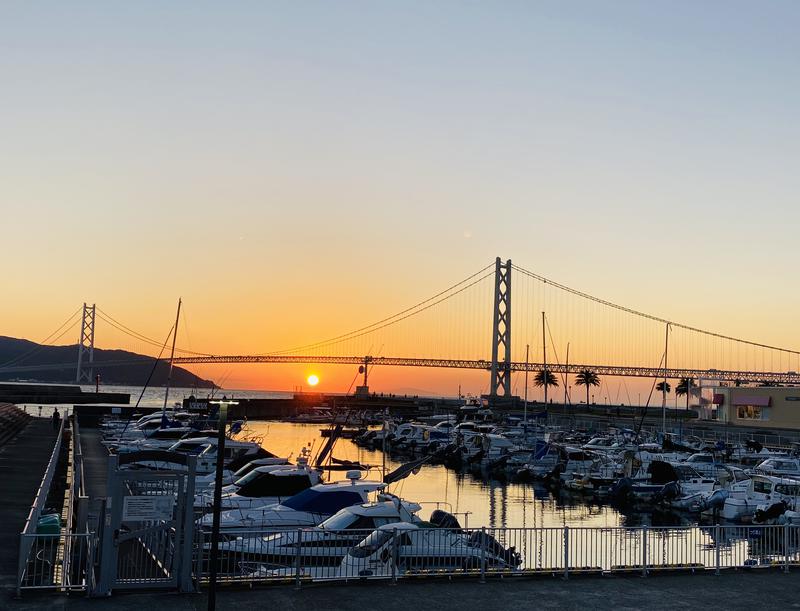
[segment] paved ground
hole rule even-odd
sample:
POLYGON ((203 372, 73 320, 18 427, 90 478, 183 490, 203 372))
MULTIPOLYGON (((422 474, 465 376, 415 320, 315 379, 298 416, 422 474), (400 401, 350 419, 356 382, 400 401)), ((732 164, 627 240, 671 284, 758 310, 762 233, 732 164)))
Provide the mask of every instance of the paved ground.
POLYGON ((56 433, 53 429, 51 419, 33 419, 18 436, 0 449, 0 486, 3 490, 0 494, 0 589, 16 583, 19 543, 19 534, 23 527, 51 456, 55 441, 56 433))
MULTIPOLYGON (((566 581, 550 578, 491 580, 484 584, 473 581, 408 581, 394 586, 384 583, 355 584, 347 586, 307 586, 298 591, 286 586, 265 587, 245 590, 221 589, 217 599, 217 609, 273 609, 287 611, 358 610, 379 609, 383 611, 418 609, 457 609, 461 611, 485 611, 489 609, 668 609, 725 608, 729 609, 800 608, 800 570, 787 575, 776 571, 740 572, 710 575, 671 574, 647 577, 573 577, 566 581)), ((141 594, 118 594, 106 599, 69 598, 57 596, 27 596, 20 601, 0 599, 0 608, 6 601, 8 611, 58 610, 131 611, 166 609, 173 611, 198 611, 207 609, 206 595, 141 594)))

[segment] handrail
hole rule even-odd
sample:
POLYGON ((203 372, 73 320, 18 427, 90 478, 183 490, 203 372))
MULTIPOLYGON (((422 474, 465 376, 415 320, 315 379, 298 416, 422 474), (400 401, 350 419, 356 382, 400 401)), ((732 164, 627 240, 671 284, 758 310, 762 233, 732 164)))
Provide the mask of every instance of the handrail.
MULTIPOLYGON (((28 535, 35 534, 37 525, 48 496, 59 460, 66 418, 62 418, 52 453, 48 464, 25 523, 20 535, 28 535)), ((20 550, 18 567, 17 594, 22 583, 27 565, 28 556, 33 542, 30 537, 20 536, 20 550)))
POLYGON ((42 480, 39 487, 24 527, 21 534, 33 534, 29 532, 32 523, 37 523, 45 503, 55 472, 58 462, 65 426, 65 419, 62 418, 59 430, 52 453, 42 480))

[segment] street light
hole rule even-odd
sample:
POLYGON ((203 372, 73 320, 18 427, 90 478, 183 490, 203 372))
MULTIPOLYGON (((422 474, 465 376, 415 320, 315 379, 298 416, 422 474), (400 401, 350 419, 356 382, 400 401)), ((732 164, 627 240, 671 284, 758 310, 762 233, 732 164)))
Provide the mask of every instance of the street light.
POLYGON ((225 437, 228 406, 233 405, 238 405, 238 401, 224 400, 217 401, 209 401, 209 404, 219 404, 218 425, 218 436, 214 492, 212 532, 210 562, 210 579, 208 597, 208 611, 215 611, 218 552, 218 548, 220 524, 221 495, 224 464, 225 437))

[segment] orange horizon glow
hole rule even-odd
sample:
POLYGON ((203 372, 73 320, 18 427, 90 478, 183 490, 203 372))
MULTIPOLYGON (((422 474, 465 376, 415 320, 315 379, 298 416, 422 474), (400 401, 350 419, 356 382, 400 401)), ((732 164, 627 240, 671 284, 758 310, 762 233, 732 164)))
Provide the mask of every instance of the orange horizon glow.
MULTIPOLYGON (((0 143, 4 261, 0 305, 0 335, 41 341, 86 301, 147 338, 133 338, 98 320, 96 346, 156 356, 170 333, 179 296, 183 302, 177 347, 204 354, 241 355, 273 353, 337 337, 418 304, 502 258, 581 291, 654 316, 775 346, 800 349, 797 270, 799 212, 795 160, 799 158, 800 81, 796 78, 798 3, 778 3, 765 12, 752 3, 727 12, 721 28, 718 6, 691 2, 677 11, 668 3, 524 3, 370 3, 251 3, 237 12, 210 3, 188 13, 176 3, 125 3, 124 10, 96 3, 10 3, 4 8, 3 129, 0 143)), ((573 363, 658 366, 664 350, 663 329, 656 323, 601 325, 591 309, 569 305, 555 289, 534 287, 514 272, 513 360, 543 360, 542 310, 549 320, 547 360, 573 363)), ((493 278, 488 279, 398 325, 332 345, 332 355, 491 359, 493 278)), ((271 390, 307 388, 311 367, 326 392, 350 392, 363 383, 357 365, 190 365, 186 369, 225 388, 271 390)), ((368 372, 370 391, 453 396, 488 393, 489 372, 376 366, 368 372)), ((691 361, 700 349, 707 367, 762 362, 746 350, 684 344, 677 329, 669 353, 670 366, 691 361)), ((800 371, 800 359, 763 360, 763 368, 800 371)), ((76 344, 79 330, 73 326, 50 342, 76 344)), ((601 396, 628 395, 612 378, 601 396)), ((646 395, 650 379, 629 382, 646 395)))

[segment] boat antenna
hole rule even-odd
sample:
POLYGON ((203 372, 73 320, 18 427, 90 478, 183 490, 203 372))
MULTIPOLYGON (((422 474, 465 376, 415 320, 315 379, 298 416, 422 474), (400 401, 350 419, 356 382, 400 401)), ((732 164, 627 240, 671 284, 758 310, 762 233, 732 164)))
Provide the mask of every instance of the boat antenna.
POLYGON ((165 416, 168 400, 171 382, 171 378, 173 367, 176 342, 181 306, 181 298, 179 298, 177 309, 175 325, 173 328, 173 332, 172 343, 169 367, 162 411, 162 418, 165 416))
POLYGON ((382 481, 385 481, 386 473, 386 439, 387 429, 388 407, 384 409, 382 428, 382 449, 381 453, 382 457, 382 481))

